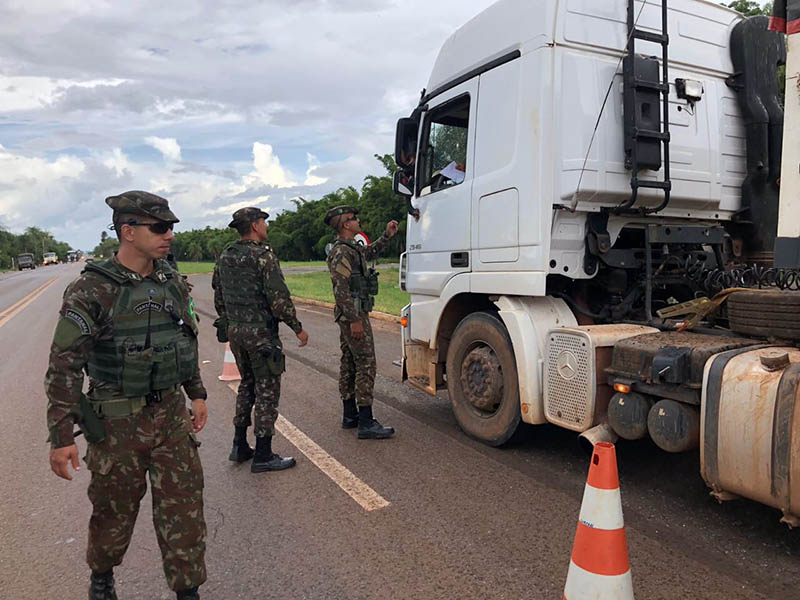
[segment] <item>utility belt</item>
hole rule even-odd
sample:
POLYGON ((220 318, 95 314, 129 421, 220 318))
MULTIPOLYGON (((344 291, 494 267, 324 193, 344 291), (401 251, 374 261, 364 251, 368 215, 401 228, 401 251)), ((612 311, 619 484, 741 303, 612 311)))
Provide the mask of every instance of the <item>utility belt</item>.
POLYGON ((176 385, 161 390, 153 391, 145 395, 132 397, 113 398, 105 400, 89 400, 89 405, 98 418, 122 418, 131 416, 140 412, 144 407, 159 404, 167 398, 180 390, 180 385, 176 385))

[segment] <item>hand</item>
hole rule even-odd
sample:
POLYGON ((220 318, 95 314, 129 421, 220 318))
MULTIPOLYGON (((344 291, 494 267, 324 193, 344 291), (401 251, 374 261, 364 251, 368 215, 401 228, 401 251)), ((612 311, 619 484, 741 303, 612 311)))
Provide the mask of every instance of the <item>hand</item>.
POLYGON ((58 448, 52 448, 50 452, 50 465, 53 472, 60 477, 69 480, 73 480, 68 468, 68 464, 71 462, 74 471, 80 471, 77 446, 74 444, 69 446, 58 448))
POLYGON ((351 335, 354 339, 358 340, 362 339, 364 334, 364 330, 363 325, 361 321, 354 321, 350 323, 350 331, 351 335))
POLYGON ((397 233, 398 229, 398 222, 395 220, 391 220, 393 221, 388 222, 386 228, 386 232, 387 236, 391 238, 397 233))
POLYGON ((306 345, 308 341, 308 334, 304 329, 296 335, 296 336, 299 341, 298 347, 302 347, 306 345))
POLYGON ((191 400, 192 406, 191 417, 192 425, 194 433, 197 433, 205 427, 208 419, 208 411, 206 402, 201 398, 191 400))

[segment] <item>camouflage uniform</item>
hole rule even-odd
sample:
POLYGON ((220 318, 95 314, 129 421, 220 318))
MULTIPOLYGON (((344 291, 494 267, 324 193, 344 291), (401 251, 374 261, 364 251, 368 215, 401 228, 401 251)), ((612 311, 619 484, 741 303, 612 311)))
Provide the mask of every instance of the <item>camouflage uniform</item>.
MULTIPOLYGON (((89 529, 87 561, 92 570, 103 574, 121 563, 131 538, 141 499, 146 491, 145 473, 149 473, 153 502, 153 518, 167 582, 172 590, 186 590, 206 581, 205 552, 206 529, 203 513, 203 474, 191 422, 180 385, 192 399, 207 398, 197 364, 197 326, 189 307, 189 291, 177 272, 162 260, 155 261, 153 273, 145 278, 113 259, 100 263, 107 273, 88 267, 66 289, 53 341, 45 383, 48 398, 47 421, 53 448, 74 445, 73 425, 82 395, 84 369, 90 374, 87 395, 97 413, 114 404, 103 419, 105 440, 89 443, 84 460, 92 474, 88 492, 93 508, 89 529), (137 363, 143 374, 132 379, 124 372, 128 367, 128 357, 119 355, 118 365, 104 351, 113 353, 120 316, 127 318, 126 327, 139 326, 141 336, 153 329, 153 339, 178 339, 183 346, 150 347, 148 356, 165 356, 168 348, 177 363, 180 355, 193 357, 176 370, 170 365, 174 377, 190 373, 182 382, 165 388, 153 387, 154 361, 137 363), (133 307, 124 301, 138 294, 148 294, 148 301, 133 307), (143 386, 143 390, 132 395, 130 385, 143 386)), ((140 191, 138 196, 111 197, 106 201, 115 209, 131 198, 147 208, 153 197, 140 191)), ((169 210, 160 211, 145 212, 166 221, 177 221, 169 210)))
POLYGON ((368 312, 360 311, 351 293, 350 280, 353 272, 366 273, 366 262, 374 259, 382 249, 386 247, 389 238, 386 234, 366 248, 351 240, 338 237, 327 258, 327 263, 331 277, 335 302, 334 319, 339 324, 341 356, 339 382, 339 392, 343 402, 355 399, 358 407, 371 406, 373 402, 373 391, 376 372, 376 362, 373 336, 368 312), (363 328, 363 338, 354 340, 350 331, 350 322, 361 321, 363 328))
POLYGON ((283 321, 297 334, 303 330, 297 317, 290 293, 285 283, 277 257, 268 245, 249 240, 238 240, 223 250, 215 267, 212 282, 215 308, 219 316, 228 320, 227 335, 242 379, 238 389, 235 415, 233 421, 235 427, 249 427, 254 406, 255 436, 261 438, 273 435, 277 417, 280 392, 280 374, 283 370, 283 359, 281 343, 278 334, 278 322, 283 321), (231 274, 233 282, 239 281, 239 291, 246 288, 254 303, 246 306, 236 303, 231 296, 233 291, 225 283, 225 271, 232 272, 236 269, 238 274, 231 274))

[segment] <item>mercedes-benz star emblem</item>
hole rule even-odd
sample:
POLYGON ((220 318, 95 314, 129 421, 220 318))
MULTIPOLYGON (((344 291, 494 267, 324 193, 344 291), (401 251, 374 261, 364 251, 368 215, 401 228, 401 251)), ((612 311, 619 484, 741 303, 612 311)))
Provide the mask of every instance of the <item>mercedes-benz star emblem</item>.
POLYGON ((565 350, 560 353, 557 360, 557 370, 559 374, 563 379, 570 380, 576 376, 578 372, 578 361, 573 353, 565 350))

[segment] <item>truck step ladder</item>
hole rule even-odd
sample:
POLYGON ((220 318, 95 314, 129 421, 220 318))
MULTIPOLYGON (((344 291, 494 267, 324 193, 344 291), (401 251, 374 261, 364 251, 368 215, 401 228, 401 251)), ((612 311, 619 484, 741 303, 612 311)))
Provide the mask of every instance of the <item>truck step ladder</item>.
POLYGON ((668 13, 667 0, 661 0, 661 34, 637 28, 636 1, 644 3, 640 10, 646 10, 648 4, 654 4, 655 0, 628 0, 627 13, 627 26, 628 32, 627 55, 623 61, 625 121, 625 143, 626 167, 631 169, 631 198, 612 212, 621 213, 653 214, 663 210, 669 203, 671 189, 669 144, 670 140, 669 124, 668 31, 668 13), (664 199, 658 206, 635 208, 640 188, 658 189, 664 192, 664 199), (660 44, 662 50, 660 65, 657 58, 636 55, 636 40, 660 44), (639 178, 639 170, 644 169, 658 170, 663 167, 664 177, 662 181, 639 178), (659 95, 662 105, 659 111, 659 95))

